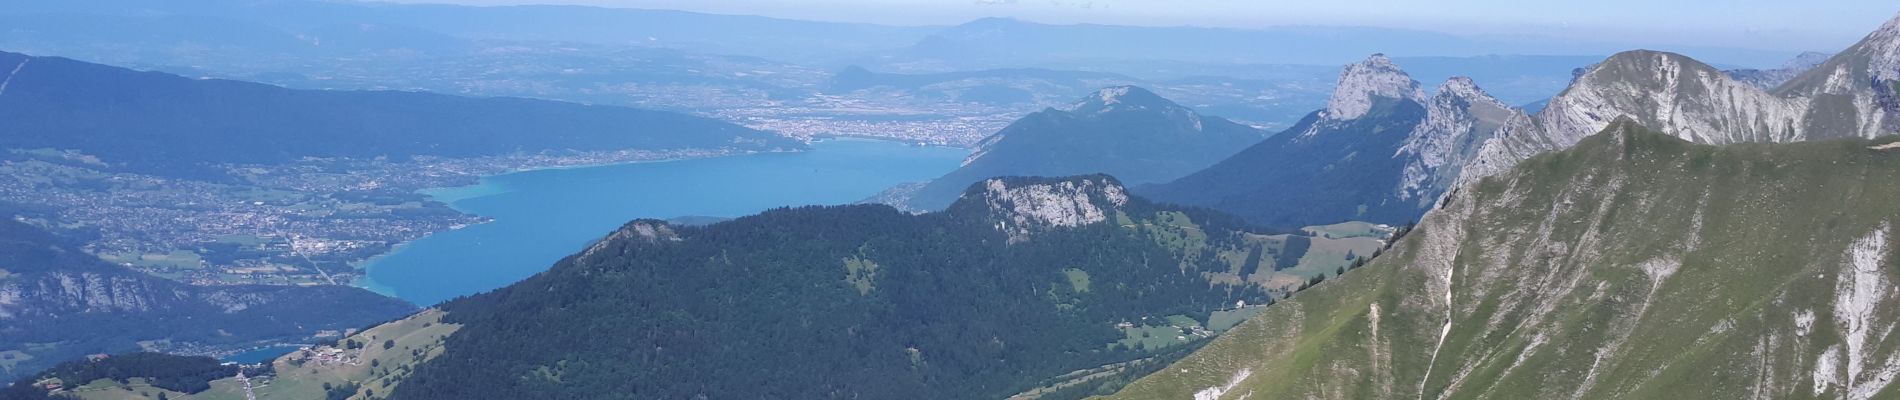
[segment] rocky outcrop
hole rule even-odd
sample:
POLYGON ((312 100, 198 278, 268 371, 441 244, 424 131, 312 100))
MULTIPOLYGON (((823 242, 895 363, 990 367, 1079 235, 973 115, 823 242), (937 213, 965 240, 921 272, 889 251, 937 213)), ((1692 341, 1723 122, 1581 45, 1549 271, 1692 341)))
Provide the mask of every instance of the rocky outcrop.
POLYGON ((1456 183, 1464 168, 1477 157, 1482 146, 1507 128, 1527 124, 1529 117, 1521 110, 1507 105, 1486 93, 1469 78, 1455 76, 1439 87, 1432 99, 1426 103, 1426 115, 1394 156, 1407 160, 1397 195, 1400 200, 1433 202, 1456 183))
POLYGON ((975 194, 986 207, 996 222, 996 229, 1007 234, 1011 242, 1027 241, 1034 233, 1055 228, 1070 228, 1107 221, 1115 210, 1127 204, 1129 197, 1124 187, 1112 178, 1104 176, 1094 176, 1049 180, 1018 178, 999 178, 987 180, 980 185, 981 191, 975 194))
POLYGON ((52 272, 14 278, 0 284, 0 319, 33 316, 54 316, 72 313, 107 313, 146 312, 169 309, 194 299, 193 294, 177 285, 126 274, 107 274, 88 272, 52 272))
POLYGON ((639 219, 630 222, 590 245, 576 256, 581 260, 591 261, 621 256, 646 246, 678 242, 683 240, 670 224, 666 221, 650 219, 639 219))

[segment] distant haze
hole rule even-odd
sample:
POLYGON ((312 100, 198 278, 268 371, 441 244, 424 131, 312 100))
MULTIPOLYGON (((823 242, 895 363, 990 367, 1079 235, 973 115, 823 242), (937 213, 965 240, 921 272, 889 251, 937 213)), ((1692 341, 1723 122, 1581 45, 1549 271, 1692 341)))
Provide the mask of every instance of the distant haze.
POLYGON ((1779 50, 1821 50, 1843 48, 1899 11, 1900 5, 1888 0, 1609 0, 1560 2, 1505 0, 1420 1, 1416 0, 947 0, 395 0, 410 3, 449 3, 475 5, 563 4, 666 9, 830 21, 874 23, 896 25, 952 25, 983 17, 1013 17, 1048 23, 1088 23, 1155 26, 1184 25, 1239 28, 1288 25, 1368 26, 1423 29, 1459 34, 1520 35, 1674 45, 1694 45, 1779 50))

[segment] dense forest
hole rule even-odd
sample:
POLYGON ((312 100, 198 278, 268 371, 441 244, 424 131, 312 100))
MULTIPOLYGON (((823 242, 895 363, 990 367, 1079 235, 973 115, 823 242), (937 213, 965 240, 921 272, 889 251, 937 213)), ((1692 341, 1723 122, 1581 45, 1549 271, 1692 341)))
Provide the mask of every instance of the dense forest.
MULTIPOLYGON (((779 209, 706 227, 670 226, 660 221, 634 221, 583 253, 562 260, 550 270, 504 289, 444 303, 448 321, 466 325, 446 342, 447 351, 395 389, 392 399, 880 398, 947 399, 1007 397, 1072 371, 1162 355, 1168 350, 1121 345, 1117 324, 1173 314, 1205 320, 1210 312, 1243 300, 1254 305, 1272 301, 1273 295, 1253 285, 1212 284, 1203 270, 1231 270, 1209 250, 1246 235, 1239 220, 1206 212, 1158 206, 1133 197, 1116 206, 1096 192, 1087 200, 1114 216, 1079 226, 1040 226, 1025 240, 1016 240, 997 227, 1022 222, 978 186, 947 211, 916 216, 879 205, 779 209), (1173 232, 1193 232, 1194 241, 1165 240, 1151 227, 1174 222, 1173 232)), ((1009 186, 1045 184, 1059 181, 1013 177, 1009 186)), ((1084 177, 1117 186, 1110 177, 1084 177)), ((1074 396, 1089 393, 1088 388, 1069 388, 1074 396)))
POLYGON ((197 393, 210 389, 210 381, 236 375, 240 367, 233 365, 222 365, 218 360, 207 357, 181 356, 156 353, 140 352, 108 356, 95 360, 86 359, 61 363, 42 373, 21 379, 6 388, 0 388, 0 400, 52 399, 46 388, 34 385, 41 380, 59 379, 61 389, 70 390, 100 379, 108 379, 123 383, 138 377, 154 387, 185 393, 197 393))
POLYGON ((155 72, 143 72, 59 58, 0 52, 0 70, 12 71, 0 101, 0 133, 0 147, 76 149, 122 167, 148 172, 186 174, 211 172, 209 164, 286 162, 304 157, 403 158, 419 155, 458 157, 565 150, 670 150, 730 147, 755 150, 803 147, 794 140, 728 123, 676 113, 515 98, 472 98, 416 92, 295 90, 255 83, 210 79, 202 80, 155 72))

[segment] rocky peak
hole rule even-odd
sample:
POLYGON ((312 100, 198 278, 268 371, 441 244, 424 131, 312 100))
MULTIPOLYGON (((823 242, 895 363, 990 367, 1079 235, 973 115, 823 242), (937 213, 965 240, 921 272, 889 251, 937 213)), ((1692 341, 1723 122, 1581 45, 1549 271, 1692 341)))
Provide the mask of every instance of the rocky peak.
POLYGON ((1751 142, 1790 142, 1835 134, 1804 123, 1814 101, 1803 95, 1779 96, 1687 56, 1659 51, 1642 50, 1619 53, 1589 68, 1530 121, 1507 123, 1493 138, 1487 139, 1463 169, 1460 182, 1507 171, 1514 164, 1537 154, 1569 148, 1585 138, 1605 130, 1620 119, 1688 141, 1706 144, 1727 144, 1751 142))
POLYGON ((1406 158, 1406 166, 1401 177, 1399 198, 1432 201, 1456 182, 1461 168, 1478 154, 1478 147, 1513 123, 1528 124, 1528 117, 1522 111, 1509 106, 1487 93, 1468 77, 1453 77, 1439 87, 1435 95, 1426 104, 1426 116, 1412 131, 1395 156, 1406 158))
POLYGON ((618 245, 625 243, 638 243, 651 244, 680 241, 682 239, 674 229, 665 221, 649 219, 641 219, 631 221, 591 246, 581 254, 581 258, 590 258, 597 253, 611 249, 618 245))
POLYGON ((1381 98, 1423 102, 1424 95, 1419 84, 1383 54, 1375 54, 1364 61, 1346 66, 1341 74, 1322 117, 1331 120, 1349 120, 1359 118, 1371 111, 1376 99, 1381 98))
POLYGON ((1900 18, 1894 19, 1848 50, 1830 57, 1820 53, 1805 53, 1789 63, 1789 67, 1808 70, 1776 77, 1763 76, 1764 71, 1721 71, 1683 55, 1653 51, 1622 52, 1584 71, 1542 111, 1528 121, 1509 122, 1492 137, 1483 142, 1458 173, 1462 182, 1507 171, 1511 166, 1536 154, 1568 148, 1621 120, 1691 142, 1715 145, 1750 142, 1785 142, 1838 137, 1873 137, 1892 133, 1900 124, 1900 65, 1900 18), (1770 92, 1761 79, 1786 80, 1770 92))
POLYGON ((1785 97, 1828 95, 1832 94, 1865 95, 1870 91, 1891 91, 1891 87, 1882 88, 1881 83, 1891 84, 1900 80, 1900 15, 1885 24, 1848 49, 1820 63, 1817 67, 1777 88, 1776 93, 1785 97))
POLYGON ((1477 85, 1473 79, 1463 76, 1457 76, 1449 79, 1439 86, 1436 93, 1433 97, 1433 103, 1449 100, 1454 100, 1504 108, 1510 107, 1486 92, 1477 85))
POLYGON ((1011 243, 1027 240, 1034 232, 1055 228, 1083 226, 1107 221, 1114 212, 1129 202, 1130 198, 1125 187, 1118 181, 1106 174, 1061 178, 1004 177, 988 179, 972 186, 961 203, 980 207, 995 220, 996 228, 1007 234, 1011 243))
POLYGON ((1854 137, 1867 138, 1893 134, 1900 126, 1900 18, 1891 20, 1856 44, 1820 65, 1774 89, 1774 95, 1793 100, 1804 100, 1809 102, 1801 129, 1808 131, 1808 138, 1854 137))
POLYGON ((1880 82, 1900 81, 1900 14, 1896 16, 1862 41, 1860 45, 1860 50, 1870 57, 1869 68, 1873 79, 1880 82))
POLYGON ((1615 118, 1627 116, 1647 126, 1690 141, 1709 144, 1726 144, 1746 142, 1785 142, 1805 139, 1800 121, 1806 100, 1779 98, 1757 87, 1734 80, 1727 73, 1683 55, 1656 51, 1639 50, 1620 53, 1599 64, 1583 75, 1538 115, 1538 124, 1560 149, 1602 130, 1615 118))

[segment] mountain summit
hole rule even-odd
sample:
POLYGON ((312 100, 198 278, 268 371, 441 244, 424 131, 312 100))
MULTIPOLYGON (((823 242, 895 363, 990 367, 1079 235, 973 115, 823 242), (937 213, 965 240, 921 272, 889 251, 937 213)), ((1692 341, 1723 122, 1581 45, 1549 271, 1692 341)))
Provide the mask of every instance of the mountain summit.
POLYGON ((915 211, 936 211, 949 206, 969 185, 999 176, 1060 176, 1107 174, 1130 184, 1153 183, 1174 179, 1206 167, 1264 138, 1264 132, 1217 117, 1202 115, 1144 89, 1131 86, 1108 87, 1075 101, 1068 109, 1049 109, 1025 116, 980 142, 976 151, 958 169, 923 185, 895 188, 871 200, 915 211))
POLYGON ((1323 118, 1331 120, 1350 120, 1360 118, 1372 110, 1374 103, 1382 99, 1422 102, 1424 97, 1419 84, 1383 54, 1374 54, 1364 61, 1346 66, 1336 84, 1334 92, 1323 114, 1323 118))
MULTIPOLYGON (((1143 88, 1127 85, 1104 88, 1091 96, 1085 97, 1070 106, 1068 110, 1075 113, 1097 113, 1152 110, 1157 110, 1172 114, 1180 113, 1193 114, 1190 110, 1143 88)), ((1198 119, 1198 115, 1188 117, 1198 119)))

